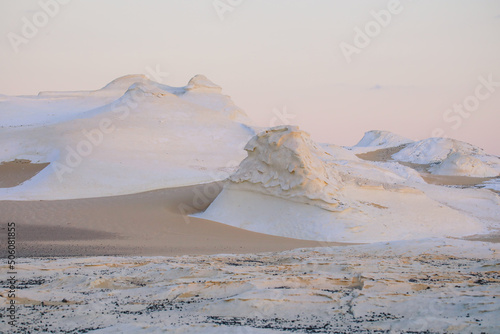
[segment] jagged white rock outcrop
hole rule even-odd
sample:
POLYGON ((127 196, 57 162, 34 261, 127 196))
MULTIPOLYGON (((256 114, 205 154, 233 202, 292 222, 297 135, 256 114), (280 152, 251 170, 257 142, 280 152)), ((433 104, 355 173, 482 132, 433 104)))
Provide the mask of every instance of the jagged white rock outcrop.
POLYGON ((342 184, 342 179, 338 172, 326 165, 325 152, 316 145, 310 138, 308 134, 293 126, 279 126, 274 128, 267 130, 252 138, 245 147, 248 157, 242 161, 237 171, 229 178, 233 183, 241 185, 248 189, 305 203, 313 203, 324 208, 331 209, 339 206, 339 201, 336 197, 342 184))

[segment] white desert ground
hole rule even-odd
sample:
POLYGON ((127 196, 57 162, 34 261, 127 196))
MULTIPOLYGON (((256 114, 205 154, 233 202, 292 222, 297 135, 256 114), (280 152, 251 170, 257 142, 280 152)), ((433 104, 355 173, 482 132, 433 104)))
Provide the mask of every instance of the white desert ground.
POLYGON ((370 131, 352 148, 315 142, 297 126, 254 127, 248 115, 223 94, 221 88, 202 75, 194 76, 185 87, 171 87, 138 75, 124 76, 95 91, 42 92, 35 96, 0 96, 0 253, 2 257, 0 280, 0 333, 403 333, 500 333, 500 158, 470 144, 447 138, 430 138, 416 141, 385 131, 370 131), (14 288, 9 284, 8 247, 8 223, 15 223, 16 255, 14 288), (15 288, 15 297, 9 297, 10 289, 15 288), (7 309, 14 303, 15 313, 7 309))

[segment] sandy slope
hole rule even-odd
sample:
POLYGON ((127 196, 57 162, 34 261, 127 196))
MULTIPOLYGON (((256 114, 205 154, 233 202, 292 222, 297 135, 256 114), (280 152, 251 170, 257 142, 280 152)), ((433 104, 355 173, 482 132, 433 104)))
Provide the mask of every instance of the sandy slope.
MULTIPOLYGON (((0 201, 0 240, 6 240, 7 222, 16 222, 18 256, 81 256, 104 255, 171 255, 233 253, 245 253, 291 249, 299 247, 315 247, 322 244, 315 242, 276 237, 243 230, 207 220, 186 216, 189 214, 205 208, 220 190, 221 185, 213 184, 159 190, 131 195, 98 198, 52 201, 0 201)), ((2 257, 6 256, 6 248, 2 247, 0 253, 2 257)))
POLYGON ((36 175, 48 165, 48 163, 43 163, 37 164, 32 163, 28 160, 17 160, 9 162, 0 163, 0 188, 8 188, 17 186, 30 179, 36 175))

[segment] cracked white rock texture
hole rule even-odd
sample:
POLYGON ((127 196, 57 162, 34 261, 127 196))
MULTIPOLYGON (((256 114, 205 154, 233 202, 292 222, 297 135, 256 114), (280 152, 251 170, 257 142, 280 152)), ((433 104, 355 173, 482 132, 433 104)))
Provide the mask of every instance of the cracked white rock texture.
POLYGON ((262 132, 251 139, 244 148, 249 155, 240 164, 239 169, 229 178, 234 184, 267 194, 304 203, 311 203, 327 209, 334 210, 340 205, 340 200, 335 197, 339 195, 339 190, 342 186, 342 180, 338 172, 326 165, 326 152, 317 146, 310 138, 308 134, 293 126, 279 126, 262 132))
MULTIPOLYGON (((268 333, 310 332, 333 333, 470 333, 494 333, 498 328, 500 307, 499 244, 451 239, 428 239, 343 247, 328 247, 259 254, 164 257, 111 257, 36 259, 18 259, 19 286, 17 300, 19 325, 16 329, 8 328, 4 318, 0 320, 0 330, 12 333, 34 332, 46 329, 58 332, 123 333, 268 333)), ((0 307, 7 306, 6 289, 0 289, 0 307)), ((0 280, 4 285, 7 279, 6 271, 1 270, 0 280)))

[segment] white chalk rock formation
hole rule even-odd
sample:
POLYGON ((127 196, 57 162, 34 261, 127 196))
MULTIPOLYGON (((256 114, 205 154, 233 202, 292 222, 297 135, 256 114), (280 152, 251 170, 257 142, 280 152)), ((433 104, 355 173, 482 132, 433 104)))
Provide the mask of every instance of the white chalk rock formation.
POLYGON ((216 181, 227 178, 235 169, 246 155, 243 147, 255 133, 248 125, 249 121, 245 113, 234 104, 231 98, 221 93, 221 88, 203 76, 197 75, 184 87, 172 87, 150 80, 145 75, 129 75, 115 80, 99 90, 72 92, 45 92, 35 96, 6 97, 0 106, 0 162, 26 159, 36 163, 51 163, 44 170, 22 184, 12 188, 0 188, 0 199, 35 200, 45 200, 109 196, 216 181))
POLYGON ((248 157, 242 161, 237 172, 230 177, 231 181, 247 189, 304 203, 313 204, 331 210, 339 206, 339 201, 336 197, 342 185, 342 180, 338 172, 327 166, 325 161, 326 153, 311 140, 308 134, 293 126, 279 126, 263 132, 251 139, 245 147, 248 157))

